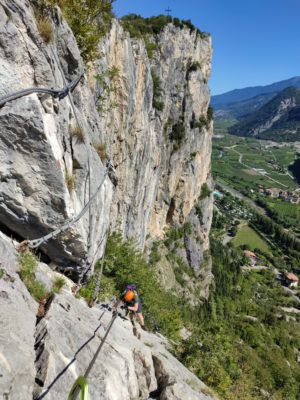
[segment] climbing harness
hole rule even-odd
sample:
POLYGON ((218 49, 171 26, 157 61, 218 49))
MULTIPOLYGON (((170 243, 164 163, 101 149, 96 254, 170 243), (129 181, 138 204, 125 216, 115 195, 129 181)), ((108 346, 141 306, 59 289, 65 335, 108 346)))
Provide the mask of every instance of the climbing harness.
POLYGON ((70 92, 73 92, 76 87, 85 73, 84 70, 82 73, 71 82, 63 87, 62 89, 56 89, 58 90, 53 89, 41 88, 30 88, 15 92, 4 97, 0 98, 0 108, 4 106, 7 102, 15 100, 21 97, 29 95, 35 93, 39 93, 48 94, 52 96, 61 100, 67 96, 70 92))
POLYGON ((116 310, 113 314, 112 318, 106 329, 105 335, 104 336, 99 346, 84 375, 79 377, 75 382, 73 385, 69 395, 68 400, 75 400, 81 391, 81 395, 80 400, 88 400, 88 384, 87 379, 90 372, 103 346, 111 328, 118 315, 117 311, 116 310))
POLYGON ((44 243, 50 239, 55 237, 60 233, 69 229, 86 213, 94 200, 98 194, 108 174, 110 168, 114 168, 113 167, 109 160, 107 163, 107 167, 103 177, 96 191, 82 210, 72 221, 67 224, 66 224, 52 232, 38 239, 31 240, 28 246, 33 249, 38 247, 43 243, 44 243))

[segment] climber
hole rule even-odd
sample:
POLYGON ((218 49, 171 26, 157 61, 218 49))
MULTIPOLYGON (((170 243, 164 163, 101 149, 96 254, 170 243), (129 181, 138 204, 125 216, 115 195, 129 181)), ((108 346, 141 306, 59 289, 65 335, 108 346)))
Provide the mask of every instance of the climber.
POLYGON ((142 313, 142 305, 140 295, 137 289, 137 285, 128 285, 124 291, 121 296, 121 298, 118 298, 112 309, 112 312, 115 312, 117 307, 122 300, 123 300, 127 308, 130 312, 129 316, 131 322, 133 326, 135 325, 134 318, 134 312, 137 315, 142 329, 146 332, 146 329, 144 323, 144 319, 142 313))

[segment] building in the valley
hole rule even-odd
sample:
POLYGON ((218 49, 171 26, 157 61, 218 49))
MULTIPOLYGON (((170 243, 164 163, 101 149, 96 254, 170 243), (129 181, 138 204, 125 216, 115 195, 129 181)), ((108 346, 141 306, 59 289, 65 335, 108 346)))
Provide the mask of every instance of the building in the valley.
POLYGON ((286 273, 285 275, 285 279, 286 283, 288 286, 289 287, 297 287, 298 285, 299 278, 294 274, 292 273, 286 273))
POLYGON ((274 197, 276 198, 278 197, 281 190, 277 188, 270 188, 266 189, 266 194, 270 196, 270 197, 274 197))
POLYGON ((249 250, 244 250, 244 254, 250 258, 250 263, 253 265, 255 265, 258 259, 257 255, 251 251, 249 250))

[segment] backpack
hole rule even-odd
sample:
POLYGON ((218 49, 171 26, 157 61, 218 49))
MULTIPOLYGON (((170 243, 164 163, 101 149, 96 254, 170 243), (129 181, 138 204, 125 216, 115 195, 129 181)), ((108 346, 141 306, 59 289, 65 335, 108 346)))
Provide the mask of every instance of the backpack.
POLYGON ((127 292, 131 290, 132 291, 136 291, 138 295, 139 299, 140 297, 140 291, 139 293, 138 289, 136 285, 127 285, 126 288, 125 296, 127 292))

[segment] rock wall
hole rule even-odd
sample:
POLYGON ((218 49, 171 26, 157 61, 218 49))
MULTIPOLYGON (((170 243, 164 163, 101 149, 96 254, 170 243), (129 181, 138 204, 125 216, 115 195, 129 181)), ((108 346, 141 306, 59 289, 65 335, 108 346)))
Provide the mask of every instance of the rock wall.
MULTIPOLYGON (((82 272, 84 259, 92 264, 103 252, 103 240, 108 228, 121 230, 125 238, 134 236, 143 249, 147 234, 154 238, 163 236, 165 228, 174 224, 179 226, 187 221, 199 196, 203 183, 210 182, 210 166, 212 122, 199 126, 199 119, 206 119, 210 96, 207 82, 210 74, 211 40, 209 35, 200 35, 186 26, 181 29, 169 23, 160 33, 151 38, 157 49, 149 59, 143 39, 130 38, 118 21, 113 21, 111 30, 98 46, 103 58, 89 66, 87 74, 71 95, 75 106, 75 116, 68 96, 60 101, 49 96, 33 94, 5 104, 0 110, 0 177, 0 218, 2 228, 21 239, 33 239, 41 237, 73 219, 89 200, 89 193, 94 193, 105 171, 103 164, 95 149, 96 145, 103 145, 116 170, 116 179, 112 181, 107 178, 91 209, 91 214, 86 214, 72 228, 41 245, 40 249, 55 263, 66 269, 82 272), (112 92, 108 101, 108 112, 99 112, 96 105, 101 86, 94 76, 98 72, 101 76, 111 67, 117 68, 116 93, 112 92), (153 106, 154 77, 159 77, 161 110, 153 106), (83 141, 73 133, 77 119, 84 135, 83 141), (177 128, 180 139, 173 138, 177 128), (110 107, 116 101, 117 107, 110 107)), ((33 12, 28 0, 3 0, 0 5, 0 96, 28 87, 47 87, 62 88, 64 83, 60 65, 67 82, 77 77, 84 67, 73 35, 58 9, 52 9, 51 19, 53 38, 50 44, 45 44, 38 32, 33 12)), ((203 224, 197 228, 202 243, 193 246, 194 256, 187 259, 201 262, 203 251, 207 250, 212 211, 211 202, 204 209, 203 224)))
MULTIPOLYGON (((56 294, 46 306, 46 316, 36 318, 38 305, 31 297, 20 279, 16 254, 14 247, 8 239, 1 235, 0 240, 0 253, 2 276, 0 280, 0 398, 14 400, 33 399, 66 399, 77 377, 85 373, 104 335, 112 316, 108 309, 99 305, 95 308, 89 308, 82 299, 76 299, 71 290, 73 282, 64 277, 66 284, 61 294, 56 294)), ((115 400, 146 399, 175 400, 184 398, 191 400, 211 400, 215 399, 208 387, 174 358, 168 349, 170 345, 163 336, 138 330, 134 337, 132 326, 128 319, 121 315, 116 320, 88 377, 89 391, 89 400, 115 400)), ((40 263, 38 267, 39 277, 44 283, 60 275, 52 271, 47 265, 40 263)))
MULTIPOLYGON (((121 228, 125 238, 129 236, 137 236, 143 246, 147 232, 156 237, 162 237, 165 227, 175 222, 182 224, 191 211, 200 193, 202 183, 209 181, 212 126, 191 129, 191 120, 198 120, 202 116, 206 117, 210 99, 207 83, 211 70, 211 36, 202 37, 187 27, 180 29, 169 23, 160 34, 154 36, 152 40, 157 47, 151 60, 148 56, 143 39, 130 38, 129 34, 115 21, 109 34, 101 43, 100 50, 104 55, 96 69, 100 74, 109 68, 117 68, 117 93, 111 96, 111 100, 119 105, 103 117, 105 140, 108 145, 119 179, 112 205, 112 226, 121 228), (160 80, 161 95, 160 99, 163 103, 163 110, 159 111, 153 105, 153 72, 160 80), (175 148, 176 143, 170 139, 171 128, 181 120, 185 135, 178 149, 175 148)), ((211 224, 208 220, 208 231, 211 224)))
MULTIPOLYGON (((33 94, 7 103, 0 109, 0 122, 1 126, 0 139, 0 216, 1 226, 21 239, 32 239, 39 238, 72 220, 81 210, 89 198, 88 160, 90 160, 91 176, 91 192, 93 193, 98 186, 104 173, 104 167, 92 144, 99 141, 101 123, 86 79, 77 86, 73 94, 76 114, 85 136, 83 142, 75 135, 70 135, 72 127, 76 126, 76 119, 68 97, 60 101, 49 96, 33 94), (74 190, 68 190, 66 181, 69 176, 74 182, 74 190)), ((32 87, 61 88, 65 85, 55 55, 59 60, 67 82, 71 81, 83 71, 84 67, 74 36, 65 21, 61 18, 59 10, 52 10, 53 41, 48 46, 44 43, 37 29, 34 15, 29 1, 19 0, 15 1, 5 0, 0 5, 0 97, 19 90, 32 87)), ((53 262, 66 268, 79 269, 88 252, 89 226, 89 217, 87 213, 73 228, 40 246, 53 262)), ((109 223, 109 211, 113 189, 110 180, 106 179, 101 192, 94 202, 91 209, 93 214, 91 259, 101 255, 102 247, 98 248, 109 223)))

